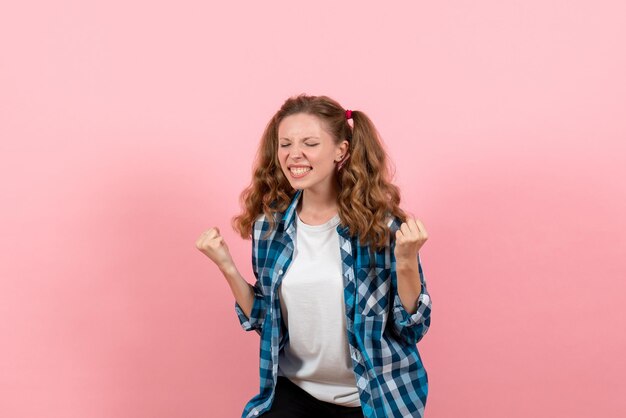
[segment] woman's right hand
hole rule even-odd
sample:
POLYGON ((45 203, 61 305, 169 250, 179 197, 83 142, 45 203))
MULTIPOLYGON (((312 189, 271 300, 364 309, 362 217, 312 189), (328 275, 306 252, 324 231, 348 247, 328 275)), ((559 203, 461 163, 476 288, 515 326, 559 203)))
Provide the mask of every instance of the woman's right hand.
POLYGON ((196 241, 196 246, 200 251, 211 259, 217 266, 221 270, 223 270, 234 264, 233 260, 226 243, 223 237, 220 235, 219 228, 215 227, 204 231, 196 241))

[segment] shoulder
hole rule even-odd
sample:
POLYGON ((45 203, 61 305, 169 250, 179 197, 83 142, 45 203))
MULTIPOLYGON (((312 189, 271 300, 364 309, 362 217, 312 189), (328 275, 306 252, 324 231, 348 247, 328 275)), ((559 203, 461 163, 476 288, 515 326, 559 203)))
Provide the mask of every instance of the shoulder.
POLYGON ((252 235, 254 240, 259 240, 261 237, 261 233, 267 229, 269 223, 265 214, 263 213, 262 213, 258 215, 257 216, 253 224, 252 233, 252 235))
MULTIPOLYGON (((270 225, 270 219, 263 212, 259 214, 258 214, 255 220, 253 225, 256 229, 256 227, 262 228, 260 227, 266 227, 270 225)), ((282 218, 282 213, 278 212, 276 212, 272 214, 272 215, 274 222, 278 223, 282 218)))
POLYGON ((253 224, 252 231, 252 236, 254 240, 263 240, 268 239, 272 237, 276 234, 277 228, 281 218, 279 213, 271 214, 274 219, 274 225, 270 222, 270 218, 265 215, 264 213, 260 213, 256 218, 253 224))

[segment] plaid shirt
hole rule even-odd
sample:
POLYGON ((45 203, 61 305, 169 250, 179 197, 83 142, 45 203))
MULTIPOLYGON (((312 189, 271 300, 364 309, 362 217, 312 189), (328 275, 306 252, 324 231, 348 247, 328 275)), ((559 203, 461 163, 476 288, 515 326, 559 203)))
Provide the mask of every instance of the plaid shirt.
MULTIPOLYGON (((426 333, 430 325, 431 303, 418 254, 418 264, 422 290, 418 298, 416 313, 410 314, 405 310, 398 294, 394 251, 396 231, 402 223, 395 217, 389 219, 390 241, 386 248, 376 252, 367 245, 362 245, 357 237, 348 235, 348 226, 338 225, 344 287, 344 296, 349 350, 363 413, 365 418, 402 417, 423 417, 428 391, 428 377, 416 345, 426 333)), ((255 222, 252 237, 252 264, 256 282, 253 288, 255 296, 250 318, 245 315, 239 304, 235 301, 235 310, 244 331, 255 330, 260 336, 260 392, 246 404, 241 418, 253 418, 269 410, 272 404, 277 380, 279 352, 288 340, 288 332, 282 320, 278 288, 292 260, 296 233, 295 209, 303 190, 297 190, 290 205, 267 239, 261 238, 269 229, 269 223, 262 213, 255 222)))

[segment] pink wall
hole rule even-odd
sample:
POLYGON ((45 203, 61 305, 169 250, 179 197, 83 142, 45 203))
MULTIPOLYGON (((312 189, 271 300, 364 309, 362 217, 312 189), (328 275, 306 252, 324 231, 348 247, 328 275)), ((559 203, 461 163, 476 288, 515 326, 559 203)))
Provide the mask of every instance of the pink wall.
POLYGON ((7 2, 0 7, 0 206, 0 417, 99 418, 236 417, 258 388, 258 335, 241 331, 226 282, 193 244, 203 229, 219 225, 243 273, 252 281, 249 241, 240 240, 229 227, 229 218, 237 212, 239 191, 248 183, 258 139, 266 122, 287 96, 301 92, 332 95, 346 107, 366 111, 379 127, 396 166, 405 208, 423 220, 430 237, 421 256, 433 303, 432 329, 419 346, 430 378, 427 418, 474 417, 626 417, 624 281, 626 266, 626 53, 626 8, 621 1, 517 1, 395 2, 383 9, 380 2, 240 2, 210 4, 200 1, 155 2, 133 1, 86 2, 64 0, 7 2))

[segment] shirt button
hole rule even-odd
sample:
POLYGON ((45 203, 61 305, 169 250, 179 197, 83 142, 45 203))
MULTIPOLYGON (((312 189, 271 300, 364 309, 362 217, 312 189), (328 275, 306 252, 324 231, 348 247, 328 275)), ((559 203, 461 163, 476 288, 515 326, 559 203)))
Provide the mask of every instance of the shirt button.
POLYGON ((282 275, 283 274, 283 270, 281 268, 278 273, 280 274, 278 275, 282 275))
POLYGON ((253 415, 257 416, 259 413, 256 409, 253 413, 253 415))

